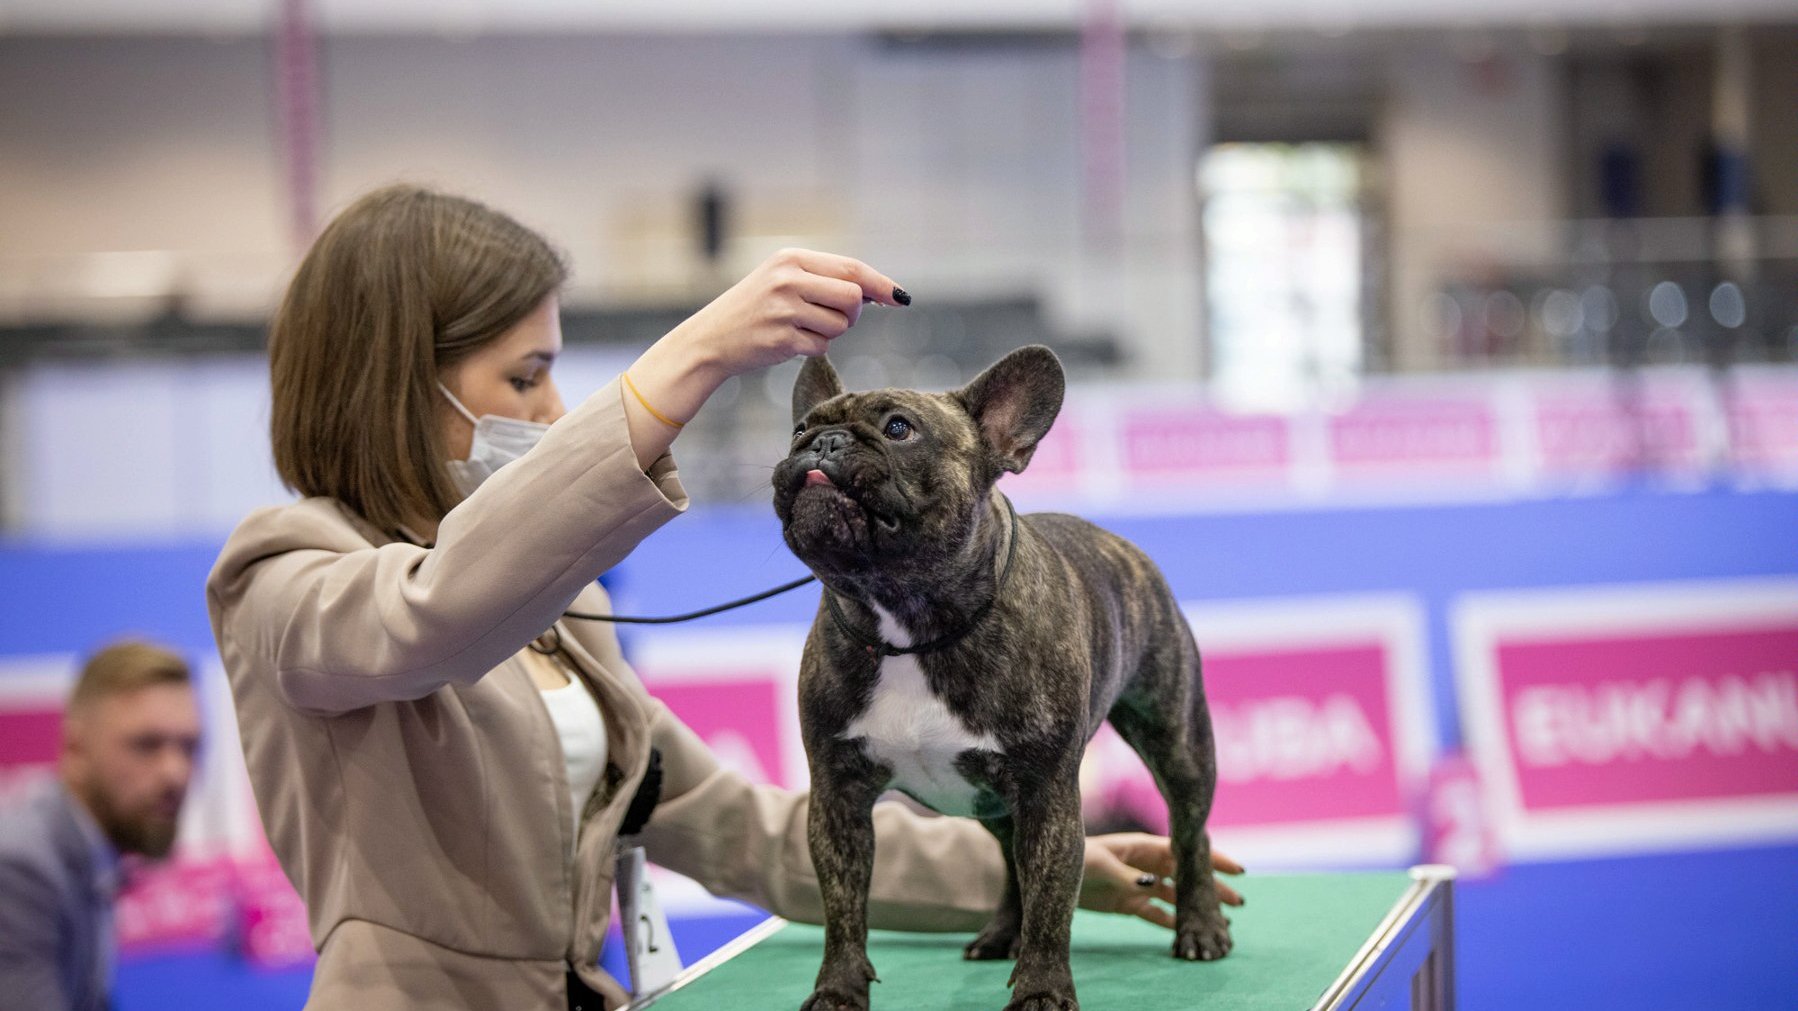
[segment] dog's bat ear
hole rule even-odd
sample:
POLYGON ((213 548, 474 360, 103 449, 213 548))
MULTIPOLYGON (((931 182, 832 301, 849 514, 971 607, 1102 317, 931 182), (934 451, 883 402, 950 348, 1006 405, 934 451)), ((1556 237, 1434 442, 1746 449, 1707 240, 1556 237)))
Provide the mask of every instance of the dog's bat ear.
POLYGON ((1016 473, 1025 470, 1041 438, 1048 432, 1060 410, 1065 393, 1065 374, 1060 361, 1048 347, 1030 344, 1007 355, 954 394, 961 401, 975 421, 1000 470, 1016 473))
POLYGON ((792 395, 792 420, 796 425, 817 405, 845 392, 839 376, 825 355, 806 359, 796 379, 792 395))

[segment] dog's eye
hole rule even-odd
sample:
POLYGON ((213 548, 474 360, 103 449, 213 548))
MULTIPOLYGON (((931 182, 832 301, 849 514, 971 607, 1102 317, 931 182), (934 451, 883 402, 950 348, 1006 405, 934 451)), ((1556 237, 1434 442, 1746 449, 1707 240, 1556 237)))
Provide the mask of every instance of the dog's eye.
POLYGON ((793 435, 796 437, 802 435, 805 431, 807 426, 803 422, 796 425, 793 431, 793 435))
POLYGON ((904 418, 895 416, 887 421, 882 433, 889 439, 895 441, 902 441, 910 437, 913 430, 911 425, 904 418))

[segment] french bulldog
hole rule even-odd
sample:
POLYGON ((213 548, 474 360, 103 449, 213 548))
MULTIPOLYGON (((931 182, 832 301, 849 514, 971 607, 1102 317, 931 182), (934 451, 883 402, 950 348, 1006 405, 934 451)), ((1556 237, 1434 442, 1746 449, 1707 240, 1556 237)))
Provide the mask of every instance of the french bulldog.
POLYGON ((807 360, 792 391, 792 448, 773 473, 774 499, 786 543, 824 585, 803 655, 799 686, 800 720, 812 780, 808 835, 826 913, 823 963, 803 1011, 866 1009, 875 972, 866 952, 867 904, 875 842, 870 810, 881 792, 896 788, 939 813, 977 818, 998 840, 1008 872, 1002 904, 964 952, 968 959, 1016 959, 1007 1011, 1078 1008, 1068 951, 1085 850, 1077 770, 1086 744, 1106 719, 1143 759, 1168 804, 1176 863, 1174 958, 1221 959, 1233 945, 1212 876, 1206 823, 1215 787, 1214 742, 1195 640, 1163 576, 1139 548, 1081 519, 1047 512, 1020 517, 995 485, 1002 473, 1023 471, 1060 410, 1066 383, 1061 365, 1049 348, 1029 345, 1006 356, 961 389, 937 394, 900 389, 847 393, 825 357, 807 360))

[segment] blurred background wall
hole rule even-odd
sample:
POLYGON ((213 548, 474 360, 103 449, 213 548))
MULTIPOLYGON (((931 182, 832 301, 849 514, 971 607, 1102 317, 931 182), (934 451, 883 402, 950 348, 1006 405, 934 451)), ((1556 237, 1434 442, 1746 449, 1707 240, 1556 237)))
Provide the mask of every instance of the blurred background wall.
MULTIPOLYGON (((1462 999, 1468 1007, 1781 1007, 1798 993, 1798 329, 1798 5, 1784 0, 1189 2, 662 3, 169 2, 0 2, 0 666, 0 790, 45 767, 62 690, 81 654, 125 631, 167 638, 204 666, 213 741, 179 861, 141 880, 125 911, 121 1008, 303 1001, 308 944, 248 799, 199 587, 223 537, 249 509, 287 500, 268 463, 264 325, 304 245, 335 209, 386 181, 423 181, 490 202, 543 231, 573 258, 558 379, 570 401, 602 385, 654 339, 780 246, 811 245, 867 259, 915 293, 911 310, 871 310, 832 354, 851 386, 953 386, 1018 344, 1049 343, 1070 368, 1069 404, 1031 469, 1005 485, 1024 507, 1076 510, 1144 544, 1167 572, 1198 630, 1220 726, 1219 846, 1263 869, 1369 867, 1438 859, 1462 866, 1462 999)), ((784 447, 793 364, 728 384, 680 440, 681 471, 698 505, 608 576, 623 608, 670 614, 748 593, 796 575, 768 509, 767 474, 784 447)), ((706 623, 629 637, 631 657, 653 689, 747 775, 802 785, 791 685, 815 595, 804 592, 706 623)), ((1129 754, 1101 736, 1086 777, 1092 825, 1157 827, 1163 817, 1129 754)), ((759 915, 668 882, 689 962, 759 915)))
MULTIPOLYGON (((569 338, 602 359, 638 348, 781 244, 853 250, 920 292, 922 310, 842 355, 853 380, 947 385, 1017 342, 1049 339, 1082 379, 1202 381, 1226 405, 1282 410, 1354 394, 1365 376, 1478 368, 1788 361, 1798 337, 1791 259, 1798 246, 1798 150, 1788 112, 1798 31, 1780 22, 1668 23, 1581 12, 1488 23, 1417 10, 1419 26, 1299 16, 1209 26, 1196 11, 1134 20, 1101 4, 1061 22, 933 26, 870 15, 853 30, 795 35, 791 15, 737 34, 660 22, 626 34, 600 16, 560 31, 521 16, 484 28, 478 6, 448 18, 399 13, 376 25, 297 3, 285 37, 273 6, 257 19, 198 7, 143 27, 116 11, 85 21, 22 3, 1 43, 0 315, 11 400, 34 405, 5 417, 5 524, 21 532, 146 528, 146 513, 80 487, 81 509, 48 506, 31 452, 68 425, 31 388, 73 367, 91 391, 115 376, 144 401, 104 397, 134 433, 84 470, 179 472, 162 443, 177 374, 237 418, 260 389, 254 363, 234 372, 232 355, 258 350, 262 323, 304 238, 332 210, 381 182, 409 178, 480 196, 550 233, 574 258, 569 338), (174 373, 132 373, 147 357, 183 363, 174 373)), ((233 477, 230 488, 167 493, 160 529, 223 529, 270 488, 233 477)), ((762 431, 788 377, 777 372, 764 390, 728 391, 699 444, 727 455, 744 427, 762 431)), ((213 450, 249 472, 259 445, 213 450)))

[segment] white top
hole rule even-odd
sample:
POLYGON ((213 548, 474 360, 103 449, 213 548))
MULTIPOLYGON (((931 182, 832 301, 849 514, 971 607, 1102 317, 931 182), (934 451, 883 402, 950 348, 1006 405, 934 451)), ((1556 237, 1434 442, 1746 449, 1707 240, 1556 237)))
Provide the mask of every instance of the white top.
POLYGON ((578 839, 580 817, 587 799, 600 781, 607 760, 607 737, 599 707, 583 683, 577 679, 559 688, 541 690, 541 695, 557 732, 567 769, 567 779, 571 794, 571 805, 574 836, 578 839))

